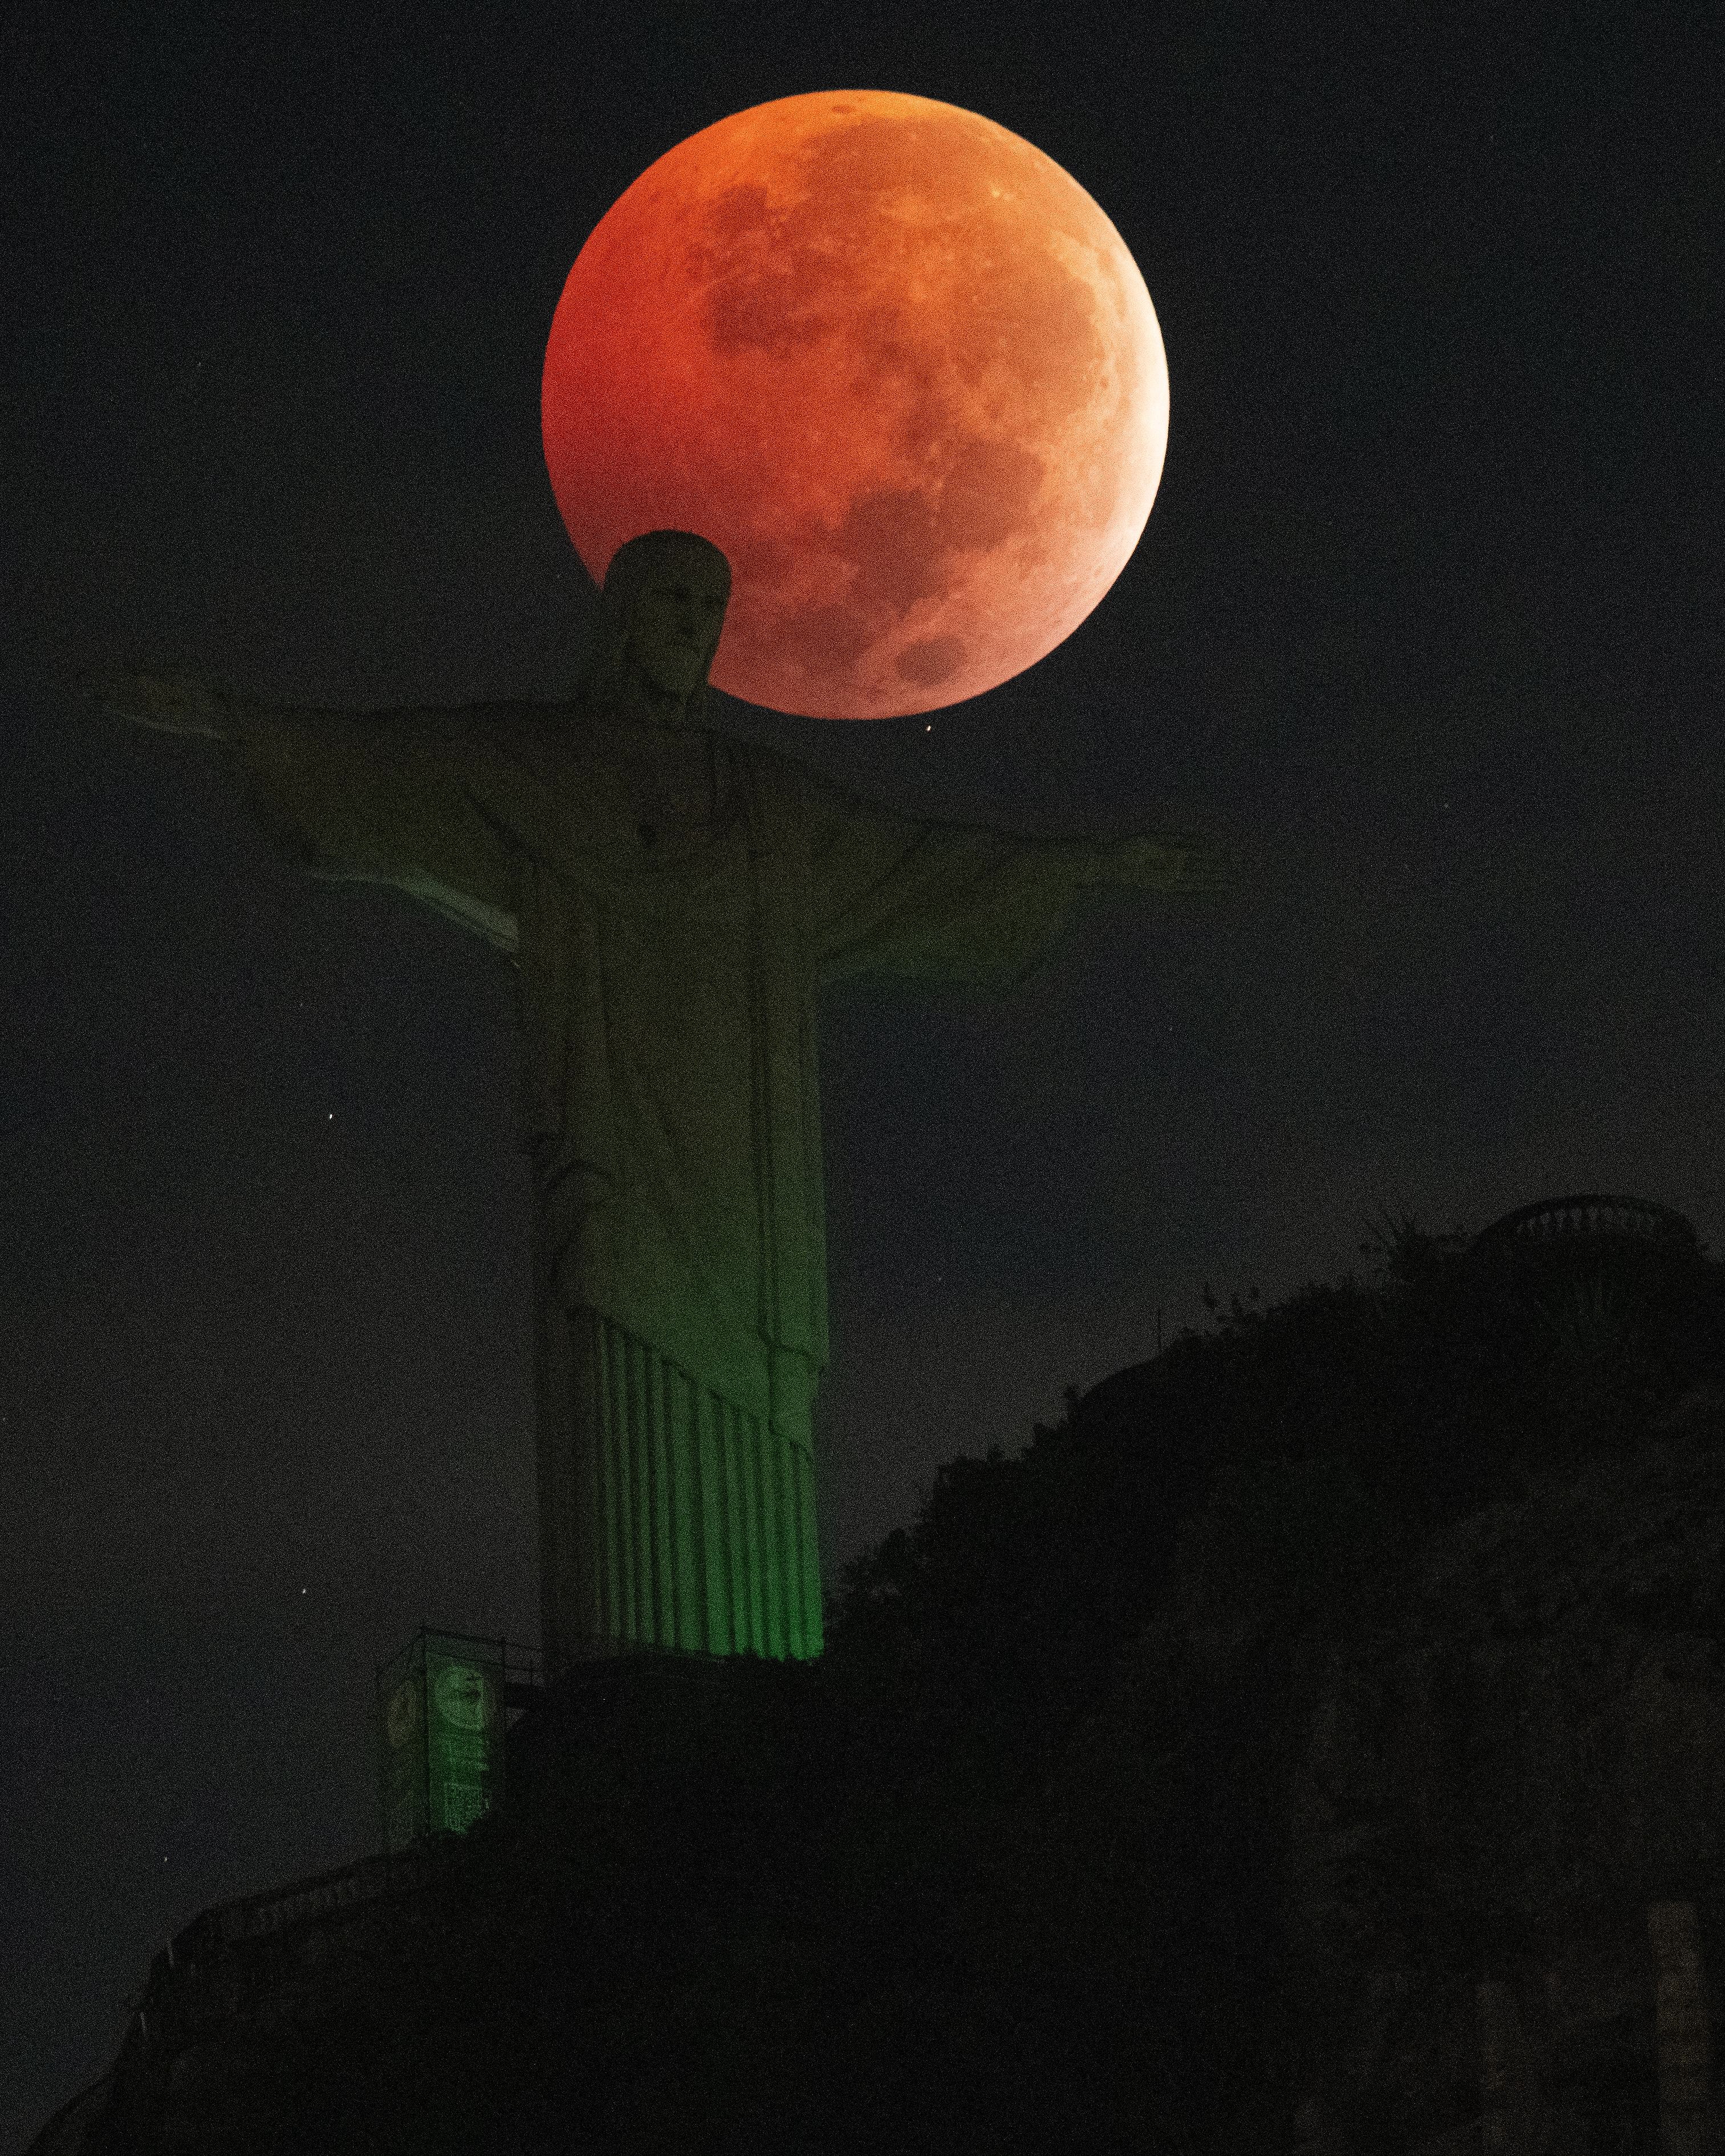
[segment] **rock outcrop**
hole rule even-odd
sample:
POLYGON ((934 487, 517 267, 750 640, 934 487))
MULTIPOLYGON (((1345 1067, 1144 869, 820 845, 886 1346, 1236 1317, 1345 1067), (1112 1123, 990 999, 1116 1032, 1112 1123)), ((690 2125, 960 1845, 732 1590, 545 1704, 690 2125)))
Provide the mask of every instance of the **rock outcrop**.
POLYGON ((1301 1722, 1287 1789, 1288 2031, 1305 2066, 1299 2112, 1307 2146, 1432 2155, 1478 2146, 1525 2152, 1711 2148, 1703 1942, 1725 1947, 1719 1841, 1725 1823, 1725 1400, 1696 1395, 1631 1455, 1604 1455, 1437 1535, 1346 1639, 1332 1644, 1301 1722))
POLYGON ((1519 1500, 1497 1502, 1363 1569, 1353 1594, 1300 1595, 1333 1561, 1302 1523, 1323 1465, 1285 1463, 1217 1492, 1180 1534, 1169 1600, 1122 1660, 1116 1685, 1068 1746, 1040 1842, 1044 1869, 1065 1871, 1040 1951, 1074 1957, 1138 1926, 1188 1940, 1189 1965, 1156 2010, 1188 2018, 1170 2046, 1215 2092, 1209 2146, 1218 2151, 1294 2148, 1304 2156, 1697 2156, 1719 2145, 1710 2068, 1720 2041, 1706 1974, 1725 1954, 1725 1395, 1700 1389, 1656 1423, 1638 1445, 1543 1473, 1519 1500), (1250 2030, 1245 2065, 1225 2036, 1250 2030))

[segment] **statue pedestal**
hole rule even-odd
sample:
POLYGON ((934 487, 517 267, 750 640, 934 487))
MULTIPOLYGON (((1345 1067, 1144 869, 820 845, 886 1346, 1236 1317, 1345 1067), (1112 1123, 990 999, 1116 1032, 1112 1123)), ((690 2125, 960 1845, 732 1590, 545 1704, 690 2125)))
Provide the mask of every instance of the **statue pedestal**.
POLYGON ((506 1817, 549 1825, 553 1816, 612 1809, 619 1801, 736 1806, 768 1801, 785 1778, 799 1772, 810 1780, 819 1736, 827 1725, 829 1690, 819 1663, 635 1650, 583 1660, 542 1686, 508 1733, 506 1817))

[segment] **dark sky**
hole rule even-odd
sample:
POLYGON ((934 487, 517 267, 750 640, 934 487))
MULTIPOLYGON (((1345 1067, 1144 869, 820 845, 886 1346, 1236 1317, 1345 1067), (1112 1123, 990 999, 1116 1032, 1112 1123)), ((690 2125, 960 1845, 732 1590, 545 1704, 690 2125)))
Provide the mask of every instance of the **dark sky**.
POLYGON ((1237 894, 1117 907, 1009 1002, 858 992, 823 1015, 834 1351, 819 1432, 829 1569, 901 1521, 941 1459, 1026 1440, 1034 1419, 1202 1316, 1202 1283, 1272 1296, 1352 1266, 1379 1209, 1466 1229, 1557 1191, 1624 1188, 1680 1207, 1716 1251, 1723 1231, 1721 947, 1722 19, 1715 8, 1361 8, 1111 7, 776 6, 279 7, 226 20, 185 0, 173 10, 13 6, 0 26, 0 1420, 13 1510, 0 1573, 13 1732, 0 1769, 0 2152, 108 2062, 153 1950, 203 1905, 366 1853, 377 1840, 368 1725, 374 1666, 423 1620, 536 1640, 524 1171, 512 1127, 512 983, 503 960, 391 894, 314 886, 276 858, 198 750, 93 720, 56 685, 105 658, 175 660, 283 700, 362 705, 557 696, 576 680, 596 608, 547 483, 537 412, 543 342, 568 267, 604 210, 665 150, 733 110, 809 90, 895 88, 971 107, 1036 143, 1102 205, 1144 272, 1168 348, 1173 408, 1166 477, 1138 551, 1089 621, 1029 674, 937 717, 844 726, 715 701, 720 717, 893 804, 1029 829, 1113 829, 1174 814, 1248 844, 1255 866, 1237 894))

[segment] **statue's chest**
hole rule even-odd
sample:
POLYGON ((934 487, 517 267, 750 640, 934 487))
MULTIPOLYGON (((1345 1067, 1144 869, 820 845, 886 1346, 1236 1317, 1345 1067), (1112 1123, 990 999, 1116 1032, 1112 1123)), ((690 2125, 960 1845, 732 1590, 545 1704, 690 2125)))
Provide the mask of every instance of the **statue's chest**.
POLYGON ((558 753, 506 768, 480 795, 480 806, 557 878, 626 911, 676 914, 694 907, 726 921, 749 910, 750 790, 744 762, 722 738, 619 728, 558 746, 558 753))
POLYGON ((728 835, 742 807, 733 766, 721 743, 707 735, 681 737, 669 732, 631 743, 616 764, 617 809, 628 841, 639 849, 643 861, 685 861, 728 835))

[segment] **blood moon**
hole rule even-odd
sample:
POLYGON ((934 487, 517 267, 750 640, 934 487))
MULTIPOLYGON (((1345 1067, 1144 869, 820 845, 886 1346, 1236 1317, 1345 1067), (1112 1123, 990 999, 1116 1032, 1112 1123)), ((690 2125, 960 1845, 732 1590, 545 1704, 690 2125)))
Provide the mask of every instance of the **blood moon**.
POLYGON ((710 678, 724 691, 777 711, 828 718, 880 718, 940 709, 998 685, 1045 656, 1086 619, 1119 575, 1143 531, 1164 461, 1169 393, 1162 337, 1145 282, 1114 226, 1088 193, 1034 145, 973 112, 907 94, 850 90, 795 95, 746 109, 687 138, 643 172, 595 227, 572 268, 551 326, 542 388, 544 450, 557 505, 579 555, 597 583, 622 541, 652 528, 691 529, 721 547, 732 566, 732 599, 710 678))

